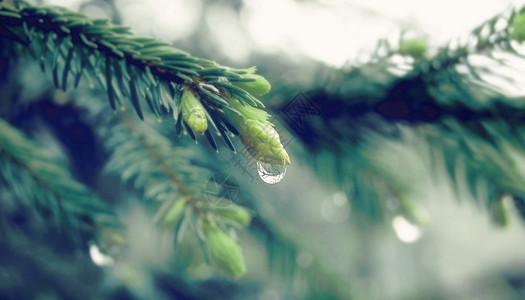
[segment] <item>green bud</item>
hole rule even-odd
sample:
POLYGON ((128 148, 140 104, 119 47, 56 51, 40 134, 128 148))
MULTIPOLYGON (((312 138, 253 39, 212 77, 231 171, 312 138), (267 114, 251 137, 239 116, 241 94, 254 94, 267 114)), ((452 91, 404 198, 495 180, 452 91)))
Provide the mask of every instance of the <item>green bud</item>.
POLYGON ((508 205, 512 200, 512 196, 507 194, 503 194, 505 195, 500 196, 496 201, 491 204, 490 209, 490 214, 493 221, 495 223, 501 227, 506 227, 509 222, 508 209, 508 205))
POLYGON ((166 226, 167 227, 174 226, 178 223, 182 216, 184 212, 184 210, 186 203, 187 203, 185 199, 180 199, 176 201, 175 201, 168 211, 165 214, 162 220, 162 225, 166 226))
POLYGON ((270 122, 263 122, 256 120, 250 120, 248 119, 243 122, 240 129, 240 136, 242 141, 249 151, 255 158, 257 161, 265 163, 290 165, 290 159, 286 151, 282 145, 278 134, 270 122))
POLYGON ((430 222, 430 217, 427 211, 417 203, 411 199, 405 196, 401 196, 399 199, 399 203, 401 208, 407 217, 410 221, 421 226, 427 226, 430 222))
POLYGON ((401 41, 399 49, 400 53, 404 55, 408 55, 413 57, 416 58, 420 58, 424 56, 427 51, 428 45, 427 47, 427 43, 424 39, 420 38, 413 38, 415 39, 405 40, 401 41))
POLYGON ((246 269, 241 247, 227 234, 223 231, 212 221, 203 223, 203 231, 206 241, 206 250, 213 266, 219 271, 229 277, 234 279, 238 278, 245 273, 246 269))
POLYGON ((193 131, 197 133, 201 134, 205 132, 207 128, 207 121, 206 114, 204 108, 200 102, 195 96, 189 89, 183 89, 182 100, 181 99, 182 111, 182 117, 193 131))
POLYGON ((513 18, 512 23, 510 27, 510 38, 515 40, 519 42, 521 42, 525 41, 525 13, 519 13, 521 14, 516 14, 513 18))
POLYGON ((218 208, 214 210, 215 214, 223 218, 245 227, 250 223, 251 219, 251 215, 248 210, 240 206, 236 205, 232 205, 224 208, 218 208))
POLYGON ((256 96, 260 96, 265 94, 269 92, 271 88, 270 83, 263 77, 259 75, 255 74, 248 73, 241 76, 246 79, 253 79, 253 81, 237 82, 233 82, 231 83, 243 89, 252 95, 256 96))
POLYGON ((253 157, 259 162, 277 165, 290 165, 290 159, 286 151, 282 145, 279 136, 272 123, 268 121, 269 115, 263 110, 248 105, 244 105, 232 98, 230 102, 235 109, 240 112, 240 116, 226 113, 230 121, 235 124, 243 143, 253 157))

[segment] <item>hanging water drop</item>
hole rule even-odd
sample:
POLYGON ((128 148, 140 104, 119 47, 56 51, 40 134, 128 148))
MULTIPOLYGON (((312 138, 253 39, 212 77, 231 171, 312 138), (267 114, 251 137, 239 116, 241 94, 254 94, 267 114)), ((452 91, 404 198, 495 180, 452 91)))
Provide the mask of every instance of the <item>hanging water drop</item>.
POLYGON ((94 243, 93 242, 90 246, 89 250, 92 261, 96 264, 100 266, 109 266, 114 264, 115 262, 114 258, 102 252, 98 246, 94 243))
POLYGON ((278 164, 273 164, 261 162, 257 162, 257 167, 258 173, 261 179, 265 182, 271 184, 275 184, 281 181, 283 178, 285 174, 286 170, 286 165, 283 163, 282 165, 278 164))
POLYGON ((397 236, 402 242, 407 243, 413 243, 417 241, 421 237, 423 233, 423 229, 416 225, 410 222, 402 216, 395 216, 392 221, 392 225, 397 236))

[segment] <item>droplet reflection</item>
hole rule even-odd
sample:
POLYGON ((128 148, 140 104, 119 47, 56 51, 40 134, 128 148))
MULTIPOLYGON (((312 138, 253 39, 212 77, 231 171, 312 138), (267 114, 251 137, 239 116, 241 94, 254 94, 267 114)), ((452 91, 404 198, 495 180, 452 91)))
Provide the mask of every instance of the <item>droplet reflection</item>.
POLYGON ((257 167, 258 173, 261 179, 265 182, 271 184, 275 184, 281 181, 284 177, 286 170, 286 165, 272 164, 260 162, 257 162, 257 167))

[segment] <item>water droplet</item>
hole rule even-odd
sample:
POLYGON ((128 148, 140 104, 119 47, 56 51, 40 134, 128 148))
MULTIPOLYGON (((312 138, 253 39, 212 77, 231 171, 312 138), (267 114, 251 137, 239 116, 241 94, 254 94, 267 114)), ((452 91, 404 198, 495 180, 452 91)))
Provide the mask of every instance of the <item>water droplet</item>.
POLYGON ((418 226, 412 223, 407 220, 402 216, 395 216, 392 221, 392 225, 397 236, 402 242, 407 243, 413 243, 417 241, 423 234, 423 230, 418 226))
POLYGON ((107 266, 112 265, 115 263, 114 258, 102 252, 97 245, 93 243, 93 244, 90 245, 90 249, 89 250, 92 261, 96 264, 100 266, 107 266))
POLYGON ((286 170, 286 165, 272 164, 260 162, 257 162, 257 167, 258 173, 261 179, 265 182, 271 184, 275 184, 281 181, 283 178, 285 174, 286 170))

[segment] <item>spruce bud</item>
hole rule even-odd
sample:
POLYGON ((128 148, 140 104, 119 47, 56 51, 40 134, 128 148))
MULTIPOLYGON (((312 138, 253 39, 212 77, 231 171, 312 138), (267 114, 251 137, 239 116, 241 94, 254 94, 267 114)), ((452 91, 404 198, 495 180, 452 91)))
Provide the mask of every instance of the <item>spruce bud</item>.
POLYGON ((401 208, 407 217, 410 221, 421 226, 427 226, 430 222, 430 216, 426 210, 416 202, 411 199, 405 195, 401 195, 399 199, 399 203, 401 208))
POLYGON ((512 196, 508 194, 503 194, 495 201, 489 206, 489 211, 493 221, 495 223, 501 227, 506 227, 509 222, 509 216, 508 212, 509 208, 509 205, 513 200, 512 196))
POLYGON ((399 52, 404 55, 408 55, 413 57, 416 58, 422 58, 425 54, 427 51, 428 45, 427 47, 427 42, 422 38, 416 38, 412 39, 406 40, 401 41, 399 48, 399 52))
POLYGON ((231 104, 236 110, 240 112, 240 116, 238 115, 229 114, 230 121, 234 121, 239 131, 239 134, 243 143, 250 153, 258 162, 283 166, 290 165, 290 159, 286 151, 280 141, 279 135, 274 128, 272 123, 268 121, 269 115, 263 110, 248 105, 244 105, 235 99, 231 99, 231 104))
POLYGON ((257 161, 264 163, 280 165, 290 165, 290 159, 286 151, 282 145, 278 134, 270 122, 264 122, 252 119, 246 119, 241 126, 240 135, 242 141, 252 155, 254 155, 257 161))
POLYGON ((184 209, 186 204, 186 200, 184 199, 180 199, 176 201, 175 201, 171 207, 165 214, 162 220, 162 225, 167 226, 165 227, 174 226, 179 222, 184 212, 184 209))
POLYGON ((229 221, 231 221, 239 225, 244 227, 248 225, 251 221, 251 217, 250 212, 246 209, 240 206, 236 205, 232 205, 224 208, 218 208, 213 212, 219 216, 229 221))
POLYGON ((203 231, 206 241, 206 250, 213 266, 219 271, 229 277, 234 279, 238 278, 245 273, 246 269, 241 247, 227 234, 212 221, 203 222, 203 231))
POLYGON ((519 42, 521 42, 525 41, 525 13, 519 13, 514 16, 510 28, 510 37, 515 40, 519 42))
POLYGON ((181 101, 182 109, 182 116, 185 121, 194 132, 201 134, 205 132, 207 128, 207 121, 206 114, 204 108, 200 102, 190 90, 184 87, 181 101))
POLYGON ((252 74, 248 73, 241 76, 245 79, 253 79, 253 81, 248 81, 232 82, 234 85, 243 89, 252 95, 256 96, 260 96, 265 94, 269 92, 271 88, 270 84, 265 78, 261 76, 256 74, 252 74))

